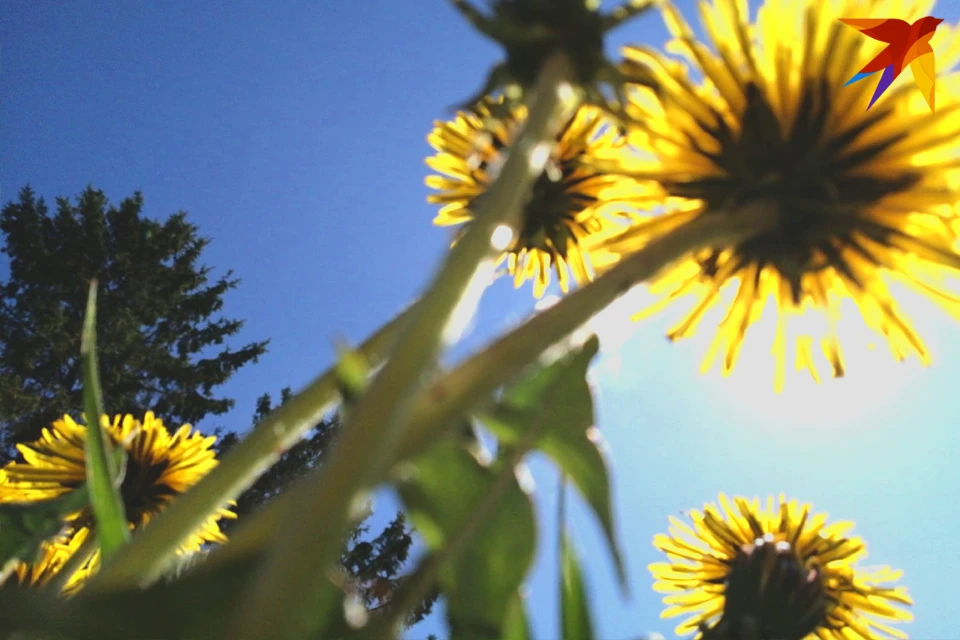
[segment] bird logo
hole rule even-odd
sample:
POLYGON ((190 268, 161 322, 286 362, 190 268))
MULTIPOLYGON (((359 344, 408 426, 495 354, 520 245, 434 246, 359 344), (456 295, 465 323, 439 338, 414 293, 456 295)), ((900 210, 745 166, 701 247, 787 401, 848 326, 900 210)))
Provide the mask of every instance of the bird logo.
POLYGON ((911 24, 899 19, 868 19, 840 18, 841 22, 853 27, 873 39, 888 45, 843 86, 849 85, 882 70, 882 75, 867 110, 871 107, 899 75, 909 63, 915 81, 931 110, 935 112, 935 62, 933 50, 929 43, 942 19, 927 16, 919 19, 911 24))

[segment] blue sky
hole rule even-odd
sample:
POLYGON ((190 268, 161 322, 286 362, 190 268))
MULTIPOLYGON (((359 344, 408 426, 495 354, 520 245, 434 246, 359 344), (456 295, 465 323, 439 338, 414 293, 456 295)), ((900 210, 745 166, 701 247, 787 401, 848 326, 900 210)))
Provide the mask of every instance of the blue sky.
MULTIPOLYGON (((182 208, 212 241, 205 260, 220 273, 231 267, 244 282, 227 299, 226 314, 248 320, 236 344, 270 337, 270 353, 232 379, 225 392, 238 400, 234 412, 202 426, 247 429, 257 395, 303 384, 331 363, 334 339, 361 340, 419 292, 448 245, 448 231, 430 226, 435 209, 425 202, 425 134, 448 107, 474 92, 499 52, 467 27, 446 2, 135 2, 0 0, 0 199, 7 203, 27 182, 43 197, 72 196, 91 183, 115 201, 142 189, 148 216, 164 217, 182 208)), ((669 314, 631 327, 615 320, 605 325, 605 354, 592 373, 598 396, 598 422, 610 445, 620 532, 626 547, 633 596, 622 600, 595 524, 578 503, 571 510, 602 638, 613 640, 655 631, 670 637, 676 621, 661 621, 646 565, 661 558, 649 541, 667 525, 667 516, 715 499, 719 491, 753 496, 784 492, 843 519, 854 519, 871 552, 867 562, 901 567, 916 602, 910 636, 922 640, 956 637, 952 576, 960 574, 960 555, 954 553, 960 471, 953 460, 960 445, 953 395, 960 368, 960 342, 951 320, 920 299, 909 307, 935 354, 934 367, 894 363, 880 347, 852 363, 849 378, 817 386, 805 379, 789 380, 786 394, 772 395, 768 335, 753 335, 737 373, 729 379, 697 373, 708 335, 672 346, 663 337, 669 314)), ((542 460, 533 461, 545 541, 528 589, 536 639, 557 638, 555 543, 550 533, 557 496, 555 474, 542 460)), ((503 280, 484 297, 475 330, 462 350, 477 346, 533 307, 529 287, 518 292, 503 280)), ((612 44, 664 41, 660 19, 650 15, 617 33, 612 44)), ((438 617, 413 629, 410 639, 444 629, 438 617)), ((940 17, 956 22, 958 8, 941 3, 940 17)), ((679 2, 691 18, 693 2, 679 2)))

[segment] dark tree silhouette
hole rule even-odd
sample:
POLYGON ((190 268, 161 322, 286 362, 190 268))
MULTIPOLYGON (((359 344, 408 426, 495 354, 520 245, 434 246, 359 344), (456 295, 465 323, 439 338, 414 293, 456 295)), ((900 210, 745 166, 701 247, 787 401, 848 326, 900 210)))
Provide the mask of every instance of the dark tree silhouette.
MULTIPOLYGON (((369 537, 370 527, 367 520, 353 529, 345 542, 340 561, 353 590, 373 614, 389 609, 392 594, 404 579, 404 570, 413 541, 412 534, 403 513, 397 513, 393 520, 375 537, 369 537)), ((305 437, 283 454, 277 462, 258 479, 256 483, 239 497, 235 509, 238 519, 221 522, 227 534, 237 526, 242 526, 245 516, 260 508, 278 495, 293 482, 322 463, 326 454, 331 450, 341 425, 339 417, 335 414, 318 423, 305 437)), ((405 621, 411 626, 419 622, 430 613, 439 594, 435 593, 421 602, 405 621)), ((257 424, 274 409, 270 394, 264 394, 257 400, 253 423, 257 424)), ((219 454, 225 453, 240 440, 236 433, 229 433, 220 438, 216 446, 219 454)), ((290 387, 281 391, 281 404, 291 396, 290 387)))
POLYGON ((98 280, 98 351, 104 397, 108 412, 139 414, 151 409, 168 424, 196 423, 207 416, 224 414, 235 402, 214 392, 237 371, 264 353, 268 342, 254 342, 235 349, 225 343, 243 327, 243 321, 221 317, 224 294, 239 284, 230 271, 215 280, 200 259, 209 242, 181 211, 159 222, 142 216, 144 200, 139 192, 112 207, 104 193, 89 186, 76 199, 58 198, 55 213, 44 202, 27 186, 0 212, 3 252, 9 259, 9 274, 0 284, 0 462, 14 457, 13 443, 36 438, 42 429, 67 412, 77 418, 82 405, 79 352, 81 329, 90 280, 98 280))

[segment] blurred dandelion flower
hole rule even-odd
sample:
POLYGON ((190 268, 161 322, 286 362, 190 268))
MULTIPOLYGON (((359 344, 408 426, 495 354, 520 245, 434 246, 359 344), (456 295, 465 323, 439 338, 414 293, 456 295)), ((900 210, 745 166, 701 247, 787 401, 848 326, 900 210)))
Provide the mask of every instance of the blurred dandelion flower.
POLYGON ((669 535, 657 534, 653 545, 667 554, 670 562, 650 564, 655 590, 665 594, 663 618, 688 616, 675 630, 679 636, 699 631, 707 637, 741 637, 746 624, 761 638, 840 640, 908 637, 886 623, 912 620, 911 613, 897 606, 913 604, 905 587, 881 586, 899 579, 903 573, 883 566, 864 570, 853 565, 867 554, 865 544, 859 537, 846 537, 853 522, 836 522, 827 526, 827 514, 810 514, 810 505, 780 497, 775 506, 772 496, 763 507, 758 499, 734 498, 732 502, 720 493, 720 507, 707 503, 703 512, 691 510, 692 527, 671 515, 669 535))
MULTIPOLYGON (((19 562, 15 569, 16 582, 22 586, 44 585, 60 572, 74 555, 79 552, 92 533, 89 528, 85 527, 77 530, 69 530, 51 540, 42 543, 37 559, 31 563, 19 562)), ((91 555, 82 561, 63 585, 62 592, 68 594, 74 592, 92 574, 94 557, 91 555)))
MULTIPOLYGON (((215 452, 210 448, 216 437, 206 437, 185 424, 172 435, 160 419, 147 411, 142 422, 129 416, 102 417, 103 426, 116 446, 122 446, 127 454, 126 471, 120 488, 129 528, 135 529, 145 525, 179 494, 185 491, 216 466, 215 452)), ((86 482, 85 459, 86 426, 78 424, 67 415, 42 432, 40 439, 28 444, 16 445, 24 460, 8 464, 0 473, 0 502, 26 502, 50 499, 68 492, 86 482)), ((94 524, 92 512, 83 511, 69 515, 65 533, 44 545, 36 562, 22 564, 15 570, 21 584, 42 584, 49 580, 91 533, 94 524)), ((198 552, 205 543, 224 543, 226 539, 217 522, 220 518, 234 518, 235 514, 224 507, 207 519, 180 548, 181 553, 198 552)), ((98 551, 66 582, 65 591, 70 591, 98 568, 98 551)))
MULTIPOLYGON (((746 333, 773 297, 778 329, 772 350, 776 363, 775 387, 782 390, 788 349, 787 320, 813 310, 827 320, 820 335, 799 335, 795 341, 796 366, 819 380, 812 349, 816 338, 835 378, 846 371, 836 328, 841 300, 853 299, 868 327, 884 337, 897 361, 915 353, 927 365, 931 355, 890 293, 890 279, 923 293, 955 315, 960 309, 960 297, 949 292, 944 278, 956 276, 960 261, 956 244, 960 201, 960 103, 957 99, 960 73, 948 72, 938 78, 938 111, 932 114, 922 95, 907 78, 867 112, 871 83, 844 85, 878 44, 839 21, 839 17, 895 15, 909 21, 929 13, 933 2, 769 0, 759 8, 755 24, 750 22, 746 0, 716 0, 701 5, 702 20, 714 50, 698 40, 677 9, 667 1, 661 8, 672 38, 666 49, 682 57, 682 62, 645 47, 626 47, 627 64, 648 65, 655 73, 660 94, 638 87, 631 92, 636 124, 628 138, 634 152, 627 173, 642 182, 650 216, 606 244, 605 258, 596 253, 595 266, 602 269, 667 232, 702 216, 715 216, 753 202, 769 202, 773 228, 732 246, 701 252, 667 270, 650 288, 663 299, 636 319, 689 295, 695 300, 693 308, 667 335, 672 341, 692 335, 705 313, 721 301, 721 291, 736 292, 702 367, 709 370, 716 353, 722 353, 724 376, 733 369, 746 333)), ((938 65, 951 71, 960 56, 956 29, 942 26, 932 42, 938 65)), ((624 166, 619 156, 609 170, 624 166)))
MULTIPOLYGON (((621 175, 603 173, 584 165, 581 160, 603 148, 608 159, 616 158, 618 149, 623 149, 617 130, 596 107, 582 106, 560 132, 553 156, 534 186, 533 193, 522 215, 522 227, 507 246, 500 263, 505 260, 518 288, 528 279, 534 280, 534 295, 539 298, 549 284, 551 269, 556 272, 561 290, 568 292, 570 272, 579 285, 593 277, 589 248, 592 242, 625 227, 625 223, 635 219, 635 208, 630 199, 637 193, 634 181, 621 175)), ((524 106, 513 110, 509 119, 491 118, 490 105, 497 101, 488 101, 473 111, 459 112, 453 121, 436 122, 427 140, 437 152, 425 161, 437 174, 426 177, 426 185, 438 192, 428 196, 429 202, 443 205, 433 222, 441 226, 463 225, 472 219, 471 207, 496 177, 506 149, 527 115, 524 106)))
MULTIPOLYGON (((624 116, 625 88, 631 84, 651 85, 650 71, 643 66, 615 65, 606 58, 604 48, 605 34, 645 12, 653 5, 653 0, 630 0, 605 13, 600 11, 600 0, 492 0, 488 2, 490 13, 481 12, 467 0, 452 0, 455 7, 478 31, 504 48, 507 58, 493 68, 479 93, 465 102, 462 108, 472 108, 487 96, 498 92, 505 100, 503 104, 507 109, 521 105, 526 91, 532 87, 547 59, 558 52, 563 52, 571 63, 572 78, 578 85, 586 102, 593 104, 619 120, 624 116)), ((501 105, 492 105, 499 113, 501 105)))

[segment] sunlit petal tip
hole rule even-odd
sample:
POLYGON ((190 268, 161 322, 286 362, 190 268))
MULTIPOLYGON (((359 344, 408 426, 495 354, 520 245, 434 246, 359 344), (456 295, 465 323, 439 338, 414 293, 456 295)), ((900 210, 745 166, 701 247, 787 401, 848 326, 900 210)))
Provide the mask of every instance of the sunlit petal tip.
MULTIPOLYGON (((740 281, 759 266, 764 267, 764 285, 743 288, 727 306, 728 318, 744 318, 734 333, 729 324, 720 330, 729 351, 720 360, 724 376, 735 370, 740 343, 751 338, 758 311, 771 295, 780 320, 787 318, 796 301, 817 302, 807 305, 816 313, 831 315, 833 305, 851 298, 863 313, 866 326, 885 338, 897 362, 914 355, 927 366, 933 359, 906 315, 898 309, 884 277, 895 274, 917 291, 936 299, 948 293, 944 285, 925 286, 927 273, 933 269, 959 275, 960 251, 956 245, 960 199, 956 158, 960 150, 960 119, 944 114, 947 102, 955 104, 960 83, 944 91, 936 113, 912 85, 894 86, 867 110, 873 89, 865 83, 843 84, 855 72, 868 37, 837 22, 842 8, 814 0, 769 0, 760 3, 756 20, 751 21, 746 2, 719 0, 701 5, 705 36, 700 40, 679 9, 671 2, 658 3, 671 38, 665 48, 670 56, 649 47, 627 46, 623 50, 624 59, 641 61, 656 72, 660 91, 653 96, 631 91, 631 106, 645 116, 627 135, 638 156, 644 157, 649 186, 659 188, 665 197, 651 200, 647 208, 660 217, 687 208, 696 218, 715 215, 762 198, 774 203, 772 227, 742 243, 707 251, 675 264, 650 283, 652 290, 691 267, 697 275, 686 288, 704 303, 729 282, 740 281), (951 228, 951 240, 939 240, 951 228)), ((785 384, 784 360, 796 353, 796 366, 820 382, 820 372, 813 362, 809 335, 774 348, 774 391, 781 392, 785 384)), ((831 378, 845 377, 856 364, 841 357, 838 337, 823 343, 831 378)), ((672 229, 652 227, 617 247, 621 259, 672 229)), ((960 58, 960 44, 943 44, 951 49, 949 67, 939 68, 938 89, 957 76, 952 67, 960 58)), ((671 330, 669 340, 693 336, 694 321, 686 330, 671 330)), ((947 26, 938 35, 946 43, 947 26)))

